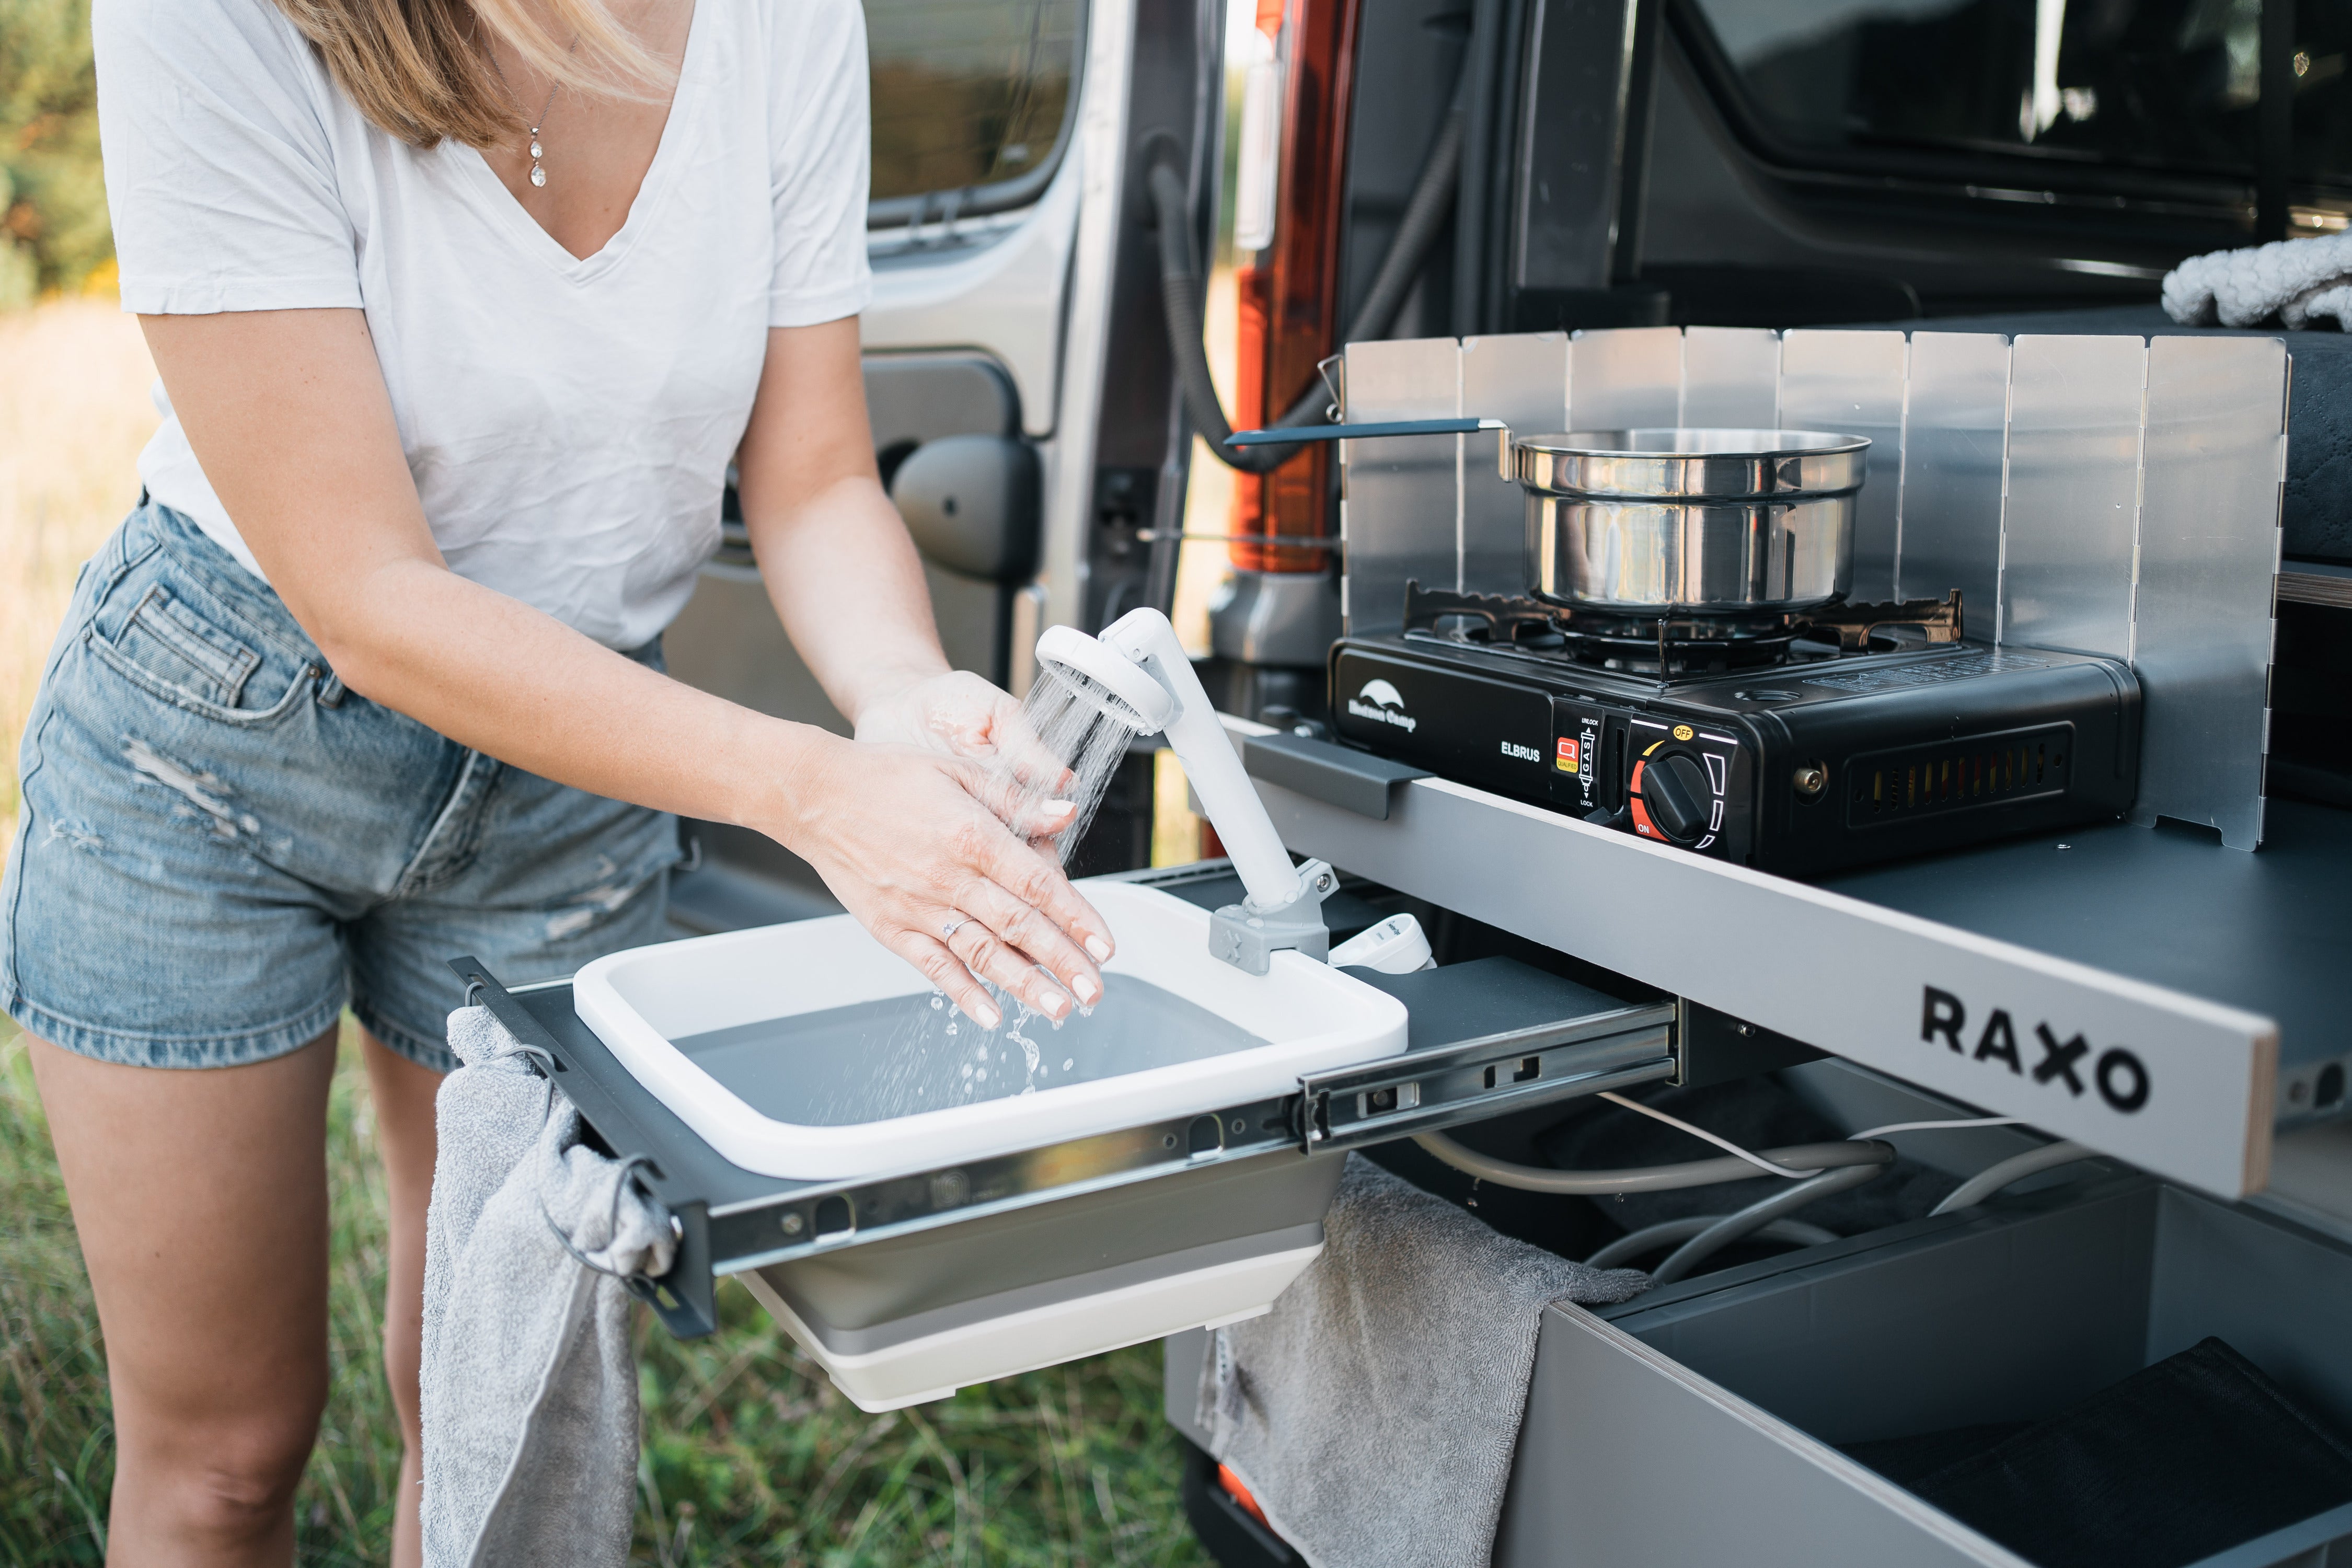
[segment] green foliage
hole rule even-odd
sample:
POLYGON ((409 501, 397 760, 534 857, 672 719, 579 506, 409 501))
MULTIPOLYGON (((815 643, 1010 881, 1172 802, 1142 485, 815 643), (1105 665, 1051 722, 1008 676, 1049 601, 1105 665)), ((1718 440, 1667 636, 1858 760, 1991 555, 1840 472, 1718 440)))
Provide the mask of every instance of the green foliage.
POLYGON ((640 1469, 638 1560, 669 1564, 1033 1564, 1039 1568, 1190 1568, 1208 1562, 1181 1515, 1177 1441, 1160 1415, 1160 1355, 1150 1346, 965 1390, 948 1402, 872 1416, 856 1410, 798 1352, 745 1292, 722 1290, 722 1331, 708 1340, 683 1344, 643 1322, 639 1352, 647 1429, 640 1469))
POLYGON ((78 290, 113 254, 100 163, 88 0, 0 0, 0 310, 28 304, 39 290, 78 290))
MULTIPOLYGON (((1176 1440, 1160 1417, 1159 1354, 1149 1346, 965 1391, 951 1401, 882 1415, 862 1414, 834 1390, 743 1290, 724 1285, 720 1332, 699 1342, 674 1342, 646 1316, 638 1324, 645 1429, 635 1560, 650 1564, 960 1565, 1034 1564, 1040 1568, 1202 1568, 1207 1562, 1180 1514, 1176 1440)), ((25 1049, 0 1018, 0 1564, 99 1563, 112 1458, 102 1345, 25 1049)), ((320 1437, 298 1500, 299 1562, 310 1565, 385 1562, 400 1446, 378 1363, 384 1258, 384 1194, 373 1151, 365 1076, 348 1026, 330 1105, 331 1384, 320 1437)))
POLYGON ((111 1464, 103 1352, 64 1192, 52 1157, 27 1057, 8 1021, 0 1017, 0 1560, 13 1564, 98 1563, 111 1464))

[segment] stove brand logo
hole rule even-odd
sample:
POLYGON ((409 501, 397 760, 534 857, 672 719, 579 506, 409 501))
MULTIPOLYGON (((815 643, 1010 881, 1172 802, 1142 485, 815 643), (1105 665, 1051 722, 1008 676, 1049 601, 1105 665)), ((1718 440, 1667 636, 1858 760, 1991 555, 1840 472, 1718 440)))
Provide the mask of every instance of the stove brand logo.
POLYGON ((1365 683, 1357 697, 1349 700, 1347 710, 1353 716, 1394 726, 1410 733, 1417 729, 1418 720, 1403 712, 1404 699, 1395 687, 1385 679, 1374 679, 1365 683))
POLYGON ((1533 763, 1539 763, 1543 760, 1541 752, 1536 749, 1506 740, 1499 742, 1502 754, 1519 760, 1533 763))
POLYGON ((1970 1046, 1962 1038, 1969 1021, 1968 1009, 1956 994, 1927 985, 1924 990, 1920 1040, 1930 1044, 1940 1038, 1952 1053, 2006 1067, 2013 1075, 2047 1086, 2060 1084, 2077 1100, 2092 1089, 2116 1112, 2130 1114, 2144 1109, 2152 1090, 2147 1068, 2136 1054, 2120 1046, 2108 1048, 2092 1059, 2093 1047, 2079 1031, 2063 1041, 2047 1022, 2035 1023, 2029 1044, 2039 1045, 2040 1058, 2029 1068, 2021 1055, 2019 1033, 2009 1011, 1996 1008, 1990 1013, 1970 1046))

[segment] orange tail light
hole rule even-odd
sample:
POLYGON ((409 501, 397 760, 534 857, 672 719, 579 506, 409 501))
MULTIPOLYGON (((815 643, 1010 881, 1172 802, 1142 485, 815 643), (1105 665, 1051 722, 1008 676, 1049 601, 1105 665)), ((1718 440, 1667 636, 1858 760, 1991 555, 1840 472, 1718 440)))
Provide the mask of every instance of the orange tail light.
MULTIPOLYGON (((1235 426, 1250 429, 1281 415, 1307 387, 1319 385, 1316 364, 1337 349, 1339 238, 1344 190, 1343 142, 1349 110, 1358 0, 1258 0, 1257 26, 1276 45, 1286 78, 1274 241, 1237 270, 1235 426)), ((1228 549, 1234 566, 1255 571, 1319 572, 1328 564, 1326 550, 1264 541, 1331 537, 1330 445, 1317 442, 1268 475, 1237 475, 1229 532, 1237 536, 1228 549)))

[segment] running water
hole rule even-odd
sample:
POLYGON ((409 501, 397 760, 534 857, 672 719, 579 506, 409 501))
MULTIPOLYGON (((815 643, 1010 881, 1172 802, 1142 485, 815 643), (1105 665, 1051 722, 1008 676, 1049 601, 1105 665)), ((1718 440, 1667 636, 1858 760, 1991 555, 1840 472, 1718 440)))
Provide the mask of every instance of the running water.
MULTIPOLYGON (((996 788, 988 803, 1011 820, 1035 819, 1042 808, 1057 800, 1072 807, 1068 826, 1050 839, 1031 840, 1042 851, 1049 847, 1065 866, 1096 815, 1118 766, 1139 732, 1132 710, 1101 685, 1076 672, 1049 666, 1040 671, 1022 708, 1020 733, 1004 743, 990 767, 996 788)), ((871 1052, 882 1076, 868 1104, 887 1116, 936 1107, 941 1079, 952 1070, 955 1100, 1000 1098, 1017 1076, 1023 1094, 1077 1077, 1077 1057, 1065 1050, 1057 1070, 1032 1033, 1035 1025, 1055 1029, 1092 1015, 1094 1008, 1075 1006, 1059 1020, 1049 1019, 999 986, 982 980, 1003 1021, 994 1029, 983 1029, 935 992, 926 1005, 910 1008, 886 1032, 875 1035, 871 1052)), ((1083 1050, 1084 1032, 1067 1043, 1072 1051, 1083 1050)))
POLYGON ((1065 865, 1099 806, 1115 771, 1139 732, 1132 709, 1104 687, 1076 671, 1051 666, 1041 669, 1023 706, 1021 721, 1026 734, 1008 746, 996 766, 1000 780, 1021 808, 1041 806, 1050 800, 1066 801, 1076 808, 1069 826, 1053 841, 1065 865), (1048 775, 1066 769, 1067 777, 1053 781, 1048 775), (1029 750, 1031 736, 1044 754, 1029 750))

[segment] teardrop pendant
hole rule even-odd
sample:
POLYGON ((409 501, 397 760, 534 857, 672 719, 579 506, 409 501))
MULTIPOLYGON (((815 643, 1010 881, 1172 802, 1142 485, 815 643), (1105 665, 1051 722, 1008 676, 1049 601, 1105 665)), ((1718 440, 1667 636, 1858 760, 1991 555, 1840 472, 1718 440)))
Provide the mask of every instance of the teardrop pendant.
POLYGON ((529 176, 530 184, 535 187, 543 187, 546 183, 546 174, 542 167, 535 163, 530 171, 529 176))
POLYGON ((542 158, 543 153, 541 145, 535 136, 529 145, 529 155, 534 162, 542 158))

